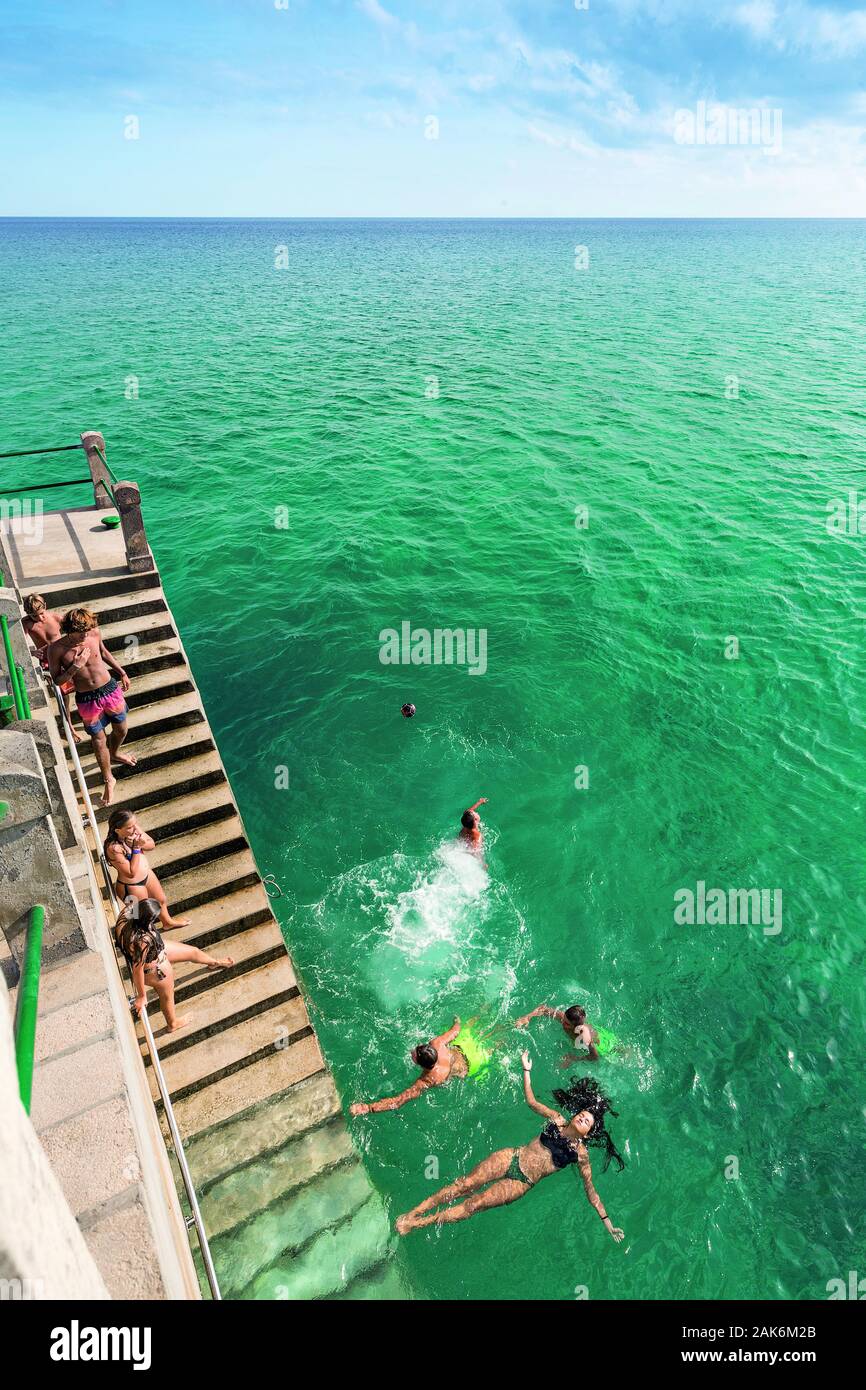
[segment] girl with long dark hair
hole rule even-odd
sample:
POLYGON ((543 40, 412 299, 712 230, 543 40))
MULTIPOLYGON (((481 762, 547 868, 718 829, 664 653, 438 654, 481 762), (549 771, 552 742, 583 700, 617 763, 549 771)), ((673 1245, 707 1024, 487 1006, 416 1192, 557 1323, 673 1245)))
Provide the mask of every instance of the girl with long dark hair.
POLYGON ((128 895, 115 924, 115 941, 128 963, 135 990, 134 1008, 139 1015, 146 1004, 146 992, 148 984, 155 990, 169 1032, 177 1031, 187 1025, 187 1018, 178 1018, 175 1011, 173 963, 189 961, 198 963, 212 970, 228 968, 235 963, 232 957, 214 958, 192 945, 164 941, 159 930, 161 905, 155 898, 140 900, 128 895))

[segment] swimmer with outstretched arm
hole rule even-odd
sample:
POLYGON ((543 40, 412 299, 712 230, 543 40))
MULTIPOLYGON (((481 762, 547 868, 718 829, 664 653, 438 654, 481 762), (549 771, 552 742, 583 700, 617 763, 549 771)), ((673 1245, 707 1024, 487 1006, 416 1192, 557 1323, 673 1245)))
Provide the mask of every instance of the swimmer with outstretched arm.
POLYGON ((488 798, 482 797, 472 806, 464 811, 461 817, 461 828, 458 839, 464 842, 470 851, 477 854, 481 852, 483 845, 483 833, 481 829, 481 819, 478 813, 478 807, 487 803, 488 798))
POLYGON ((597 1030, 586 1022, 586 1010, 578 1005, 562 1010, 541 1004, 532 1011, 515 1020, 515 1027, 525 1027, 535 1017, 542 1016, 555 1019, 560 1022, 568 1037, 587 1048, 587 1054, 584 1058, 574 1054, 571 1060, 581 1060, 595 1062, 601 1059, 598 1049, 599 1037, 597 1030))
POLYGON ((548 1121, 541 1134, 523 1146, 504 1148, 490 1155, 465 1176, 456 1179, 397 1219, 396 1229, 402 1236, 417 1228, 467 1220, 477 1212, 511 1203, 524 1197, 535 1184, 567 1165, 577 1164, 588 1201, 616 1243, 623 1239, 624 1231, 614 1227, 594 1187, 587 1145, 597 1145, 607 1149, 606 1169, 612 1157, 621 1170, 625 1165, 606 1129, 604 1113, 616 1114, 592 1077, 574 1078, 567 1090, 554 1090, 554 1100, 569 1113, 568 1118, 537 1101, 532 1091, 530 1075, 532 1063, 527 1051, 522 1055, 525 1099, 531 1108, 548 1121))
POLYGON ((351 1105, 349 1114, 356 1116, 398 1109, 408 1102, 420 1096, 428 1089, 445 1083, 452 1078, 463 1078, 468 1074, 469 1066, 466 1055, 459 1046, 454 1045, 454 1040, 462 1028, 459 1016, 446 1033, 415 1047, 410 1054, 412 1061, 422 1069, 421 1074, 407 1089, 395 1096, 381 1099, 370 1103, 358 1102, 351 1105))

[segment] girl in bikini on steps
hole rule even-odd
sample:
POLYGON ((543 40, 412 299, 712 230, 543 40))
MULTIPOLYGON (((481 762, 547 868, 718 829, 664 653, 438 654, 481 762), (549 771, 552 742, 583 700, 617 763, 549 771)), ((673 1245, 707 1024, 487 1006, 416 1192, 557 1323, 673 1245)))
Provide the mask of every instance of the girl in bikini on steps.
POLYGON ((118 897, 122 900, 130 896, 138 900, 155 899, 161 906, 160 916, 163 927, 168 929, 189 926, 189 920, 185 918, 173 918, 168 909, 166 896, 157 876, 148 864, 146 853, 155 849, 155 841, 141 829, 134 814, 126 808, 115 808, 108 819, 108 834, 104 842, 105 857, 117 874, 116 888, 118 897))
POLYGON ((229 968, 235 963, 232 957, 214 958, 192 945, 174 942, 165 943, 158 929, 162 905, 154 898, 139 899, 128 895, 115 924, 115 941, 128 963, 135 990, 134 1006, 138 1015, 146 1005, 146 986, 151 986, 157 994, 168 1032, 178 1031, 188 1024, 188 1018, 178 1018, 175 1011, 173 963, 192 961, 213 970, 229 968))

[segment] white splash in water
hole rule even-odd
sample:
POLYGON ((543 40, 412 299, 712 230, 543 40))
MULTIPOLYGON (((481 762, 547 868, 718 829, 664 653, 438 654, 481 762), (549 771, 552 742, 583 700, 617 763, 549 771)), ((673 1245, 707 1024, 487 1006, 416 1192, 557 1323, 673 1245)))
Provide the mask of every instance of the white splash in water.
POLYGON ((454 944, 462 939, 467 912, 481 897, 489 882, 489 875, 478 857, 452 841, 440 846, 436 853, 438 867, 431 873, 421 872, 412 887, 400 893, 387 910, 390 926, 387 936, 388 942, 408 958, 416 958, 444 943, 454 944))

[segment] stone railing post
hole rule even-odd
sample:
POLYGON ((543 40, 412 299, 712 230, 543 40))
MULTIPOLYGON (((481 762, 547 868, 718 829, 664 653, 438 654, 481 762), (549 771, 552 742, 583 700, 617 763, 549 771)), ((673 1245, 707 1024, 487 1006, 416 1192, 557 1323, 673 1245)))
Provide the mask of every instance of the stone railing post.
POLYGON ((81 444, 87 458, 94 489, 94 502, 97 509, 108 509, 114 506, 111 490, 111 477, 97 449, 105 456, 105 443, 103 435, 96 431, 87 431, 80 434, 81 444))
POLYGON ((134 573, 155 570, 155 565, 148 544, 141 512, 140 490, 135 482, 125 480, 112 484, 111 477, 103 460, 105 456, 105 440, 99 431, 88 431, 81 434, 81 442, 87 457, 94 488, 95 505, 99 509, 116 507, 120 519, 129 570, 134 573))
POLYGON ((141 500, 140 491, 136 483, 128 481, 119 481, 114 488, 114 496, 124 538, 128 568, 133 573, 155 570, 155 565, 147 541, 141 510, 141 500))

